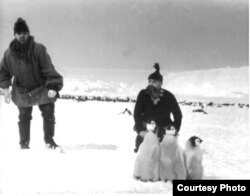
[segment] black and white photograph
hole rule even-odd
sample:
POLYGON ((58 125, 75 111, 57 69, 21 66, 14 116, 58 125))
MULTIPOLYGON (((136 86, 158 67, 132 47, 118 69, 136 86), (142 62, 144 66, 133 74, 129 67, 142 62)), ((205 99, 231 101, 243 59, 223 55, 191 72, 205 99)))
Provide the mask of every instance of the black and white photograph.
POLYGON ((173 180, 250 180, 249 83, 249 0, 0 0, 0 196, 76 196, 94 194, 118 195, 145 194, 173 196, 173 180))

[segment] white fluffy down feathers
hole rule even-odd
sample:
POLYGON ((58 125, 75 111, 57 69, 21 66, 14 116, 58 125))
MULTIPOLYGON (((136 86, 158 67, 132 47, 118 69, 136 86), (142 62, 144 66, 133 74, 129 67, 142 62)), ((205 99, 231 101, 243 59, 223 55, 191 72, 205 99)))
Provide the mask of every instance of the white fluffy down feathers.
POLYGON ((185 151, 180 147, 178 143, 178 137, 171 133, 167 131, 161 143, 159 141, 151 126, 148 126, 148 131, 144 138, 144 140, 139 149, 138 154, 135 160, 133 176, 137 179, 144 181, 159 181, 157 180, 165 181, 179 179, 202 179, 203 174, 202 159, 202 152, 198 144, 196 147, 190 147, 189 143, 191 138, 187 141, 185 151))

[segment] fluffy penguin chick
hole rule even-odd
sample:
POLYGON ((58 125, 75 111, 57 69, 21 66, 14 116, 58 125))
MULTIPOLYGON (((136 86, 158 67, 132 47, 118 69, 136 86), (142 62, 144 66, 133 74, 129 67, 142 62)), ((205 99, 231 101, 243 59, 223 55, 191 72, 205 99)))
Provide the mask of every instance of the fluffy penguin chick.
POLYGON ((134 168, 134 172, 133 176, 137 179, 139 179, 143 181, 155 181, 159 180, 159 141, 155 133, 154 134, 155 127, 155 123, 152 122, 151 124, 147 125, 147 129, 148 131, 145 136, 143 142, 140 147, 135 161, 134 168))
POLYGON ((181 179, 186 179, 186 173, 184 161, 184 156, 183 151, 179 145, 178 142, 178 138, 175 134, 176 130, 173 131, 171 127, 171 130, 167 130, 161 143, 160 146, 161 151, 160 156, 160 179, 164 181, 170 180, 181 179))
POLYGON ((187 140, 185 148, 185 159, 187 174, 187 179, 195 180, 196 179, 202 179, 203 175, 202 157, 203 155, 201 147, 200 149, 200 144, 201 144, 203 140, 200 138, 196 136, 192 136, 187 140))

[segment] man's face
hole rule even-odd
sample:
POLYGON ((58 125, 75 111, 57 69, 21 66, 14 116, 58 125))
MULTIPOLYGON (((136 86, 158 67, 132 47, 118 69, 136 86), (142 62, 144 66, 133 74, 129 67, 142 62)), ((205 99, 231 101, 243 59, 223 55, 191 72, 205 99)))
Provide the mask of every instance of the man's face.
POLYGON ((159 80, 149 79, 148 82, 148 86, 151 87, 149 88, 158 89, 156 90, 161 89, 162 85, 162 82, 158 81, 159 80))
POLYGON ((23 32, 19 33, 16 33, 15 36, 16 40, 22 44, 25 44, 27 42, 29 35, 29 33, 27 32, 23 32))

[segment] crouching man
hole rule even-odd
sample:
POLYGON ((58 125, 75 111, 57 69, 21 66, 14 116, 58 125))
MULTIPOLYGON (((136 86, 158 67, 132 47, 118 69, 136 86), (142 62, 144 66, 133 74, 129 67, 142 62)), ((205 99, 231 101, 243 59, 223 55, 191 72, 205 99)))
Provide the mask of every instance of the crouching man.
POLYGON ((59 95, 58 92, 63 88, 63 78, 55 69, 47 52, 45 47, 41 44, 35 42, 34 37, 30 35, 29 28, 26 23, 22 18, 18 18, 14 25, 14 33, 15 39, 10 43, 9 47, 5 52, 0 65, 0 88, 4 89, 4 93, 5 103, 10 103, 10 97, 18 108, 19 112, 19 122, 18 122, 20 138, 20 145, 21 149, 29 149, 30 135, 30 122, 32 118, 32 106, 38 105, 43 117, 44 140, 48 148, 55 148, 59 146, 54 142, 55 117, 54 113, 55 107, 55 101, 59 95), (10 87, 12 84, 12 90, 10 93, 10 87))
POLYGON ((182 118, 182 114, 180 108, 174 95, 170 92, 162 88, 163 81, 163 77, 160 73, 160 68, 158 63, 155 63, 154 67, 156 71, 148 76, 148 87, 140 91, 138 95, 134 110, 134 118, 135 124, 134 129, 137 133, 134 151, 137 152, 141 143, 142 143, 146 132, 146 123, 151 120, 155 121, 158 128, 157 134, 160 141, 161 141, 165 132, 164 127, 171 125, 173 125, 177 131, 176 134, 179 132, 181 125, 182 118), (171 113, 174 119, 171 121, 171 113))

